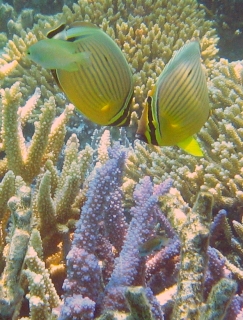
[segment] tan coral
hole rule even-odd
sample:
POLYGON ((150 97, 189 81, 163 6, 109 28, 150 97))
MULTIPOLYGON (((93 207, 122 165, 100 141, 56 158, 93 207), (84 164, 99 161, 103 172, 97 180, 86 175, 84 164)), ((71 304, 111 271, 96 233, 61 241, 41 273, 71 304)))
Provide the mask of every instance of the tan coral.
POLYGON ((8 203, 11 213, 11 219, 12 223, 9 232, 9 240, 4 249, 4 253, 6 262, 4 269, 1 275, 0 284, 0 297, 1 305, 0 314, 2 318, 7 317, 16 317, 12 315, 16 313, 17 315, 22 303, 23 290, 20 283, 20 275, 24 264, 24 260, 27 249, 30 236, 30 232, 31 226, 30 221, 31 217, 30 204, 30 188, 24 185, 20 187, 16 196, 11 197, 8 203))
MULTIPOLYGON (((74 222, 68 223, 68 219, 77 218, 75 209, 71 206, 75 204, 75 199, 79 194, 79 185, 85 181, 86 175, 90 171, 93 149, 88 146, 79 153, 78 148, 78 141, 76 136, 72 135, 67 143, 62 174, 58 176, 57 171, 51 160, 46 161, 45 173, 37 177, 37 184, 34 197, 31 201, 30 188, 25 185, 21 177, 15 178, 11 171, 5 176, 0 186, 1 208, 5 212, 6 201, 17 189, 17 196, 12 197, 9 202, 9 206, 12 212, 11 217, 11 236, 7 245, 4 241, 1 246, 5 245, 4 252, 6 259, 6 266, 1 253, 1 269, 4 268, 0 282, 2 316, 15 314, 13 319, 17 319, 22 299, 24 284, 24 273, 29 281, 29 291, 28 295, 31 320, 43 318, 48 319, 56 316, 50 314, 50 307, 54 308, 60 304, 58 296, 51 282, 49 274, 44 265, 43 259, 47 259, 52 277, 58 281, 64 279, 65 269, 64 259, 70 247, 69 227, 74 228, 74 222), (23 266, 24 260, 27 266, 27 270, 23 272, 23 266), (40 235, 40 231, 43 239, 43 250, 40 235), (37 229, 32 230, 33 224, 37 229), (53 302, 49 298, 53 296, 53 302), (13 304, 15 311, 11 308, 13 304), (28 243, 29 247, 26 255, 28 243)), ((6 227, 6 222, 2 218, 2 222, 6 227)))
POLYGON ((176 320, 181 319, 199 319, 201 303, 203 299, 202 292, 204 282, 204 278, 208 261, 207 250, 209 242, 209 235, 212 211, 213 203, 213 197, 208 193, 199 193, 194 206, 187 216, 187 219, 182 228, 180 235, 182 244, 181 255, 181 265, 177 287, 177 293, 175 298, 175 302, 172 319, 176 320))
MULTIPOLYGON (((17 60, 14 60, 8 63, 3 60, 2 59, 3 63, 0 67, 0 80, 7 76, 8 75, 15 69, 18 64, 17 60)), ((1 64, 1 60, 0 62, 1 64)))
POLYGON ((235 281, 231 280, 232 279, 223 278, 213 287, 208 298, 204 309, 201 311, 200 320, 204 320, 223 319, 225 318, 227 313, 227 309, 237 289, 237 285, 235 281))
POLYGON ((7 207, 7 203, 10 198, 15 195, 15 177, 12 171, 8 171, 5 175, 3 179, 0 184, 0 272, 2 272, 4 266, 3 255, 3 250, 6 243, 5 236, 6 238, 6 228, 10 213, 7 207))
POLYGON ((13 170, 16 175, 21 175, 24 180, 30 183, 33 179, 40 171, 41 165, 43 165, 48 158, 55 162, 62 146, 66 130, 65 125, 73 110, 73 106, 67 106, 62 115, 61 115, 53 122, 56 110, 55 101, 52 96, 42 107, 42 113, 39 118, 39 121, 35 123, 35 132, 33 136, 29 147, 26 146, 22 125, 26 123, 28 117, 35 106, 39 96, 39 93, 35 93, 34 95, 23 108, 19 108, 20 100, 22 95, 20 91, 20 84, 17 82, 9 89, 2 90, 2 105, 1 116, 2 114, 1 128, 2 150, 6 151, 7 167, 13 170))
POLYGON ((38 182, 32 204, 34 217, 36 218, 37 227, 40 232, 43 242, 45 257, 48 257, 57 252, 57 244, 60 242, 65 241, 65 237, 69 237, 69 220, 71 220, 70 224, 70 225, 73 230, 74 224, 71 219, 77 219, 79 217, 80 205, 79 201, 75 198, 80 198, 80 185, 85 181, 86 175, 90 170, 91 161, 93 152, 92 148, 88 147, 79 152, 78 149, 79 143, 77 137, 73 134, 68 140, 66 145, 64 162, 61 174, 57 175, 57 169, 54 167, 52 162, 48 160, 45 167, 46 171, 38 177, 38 182), (51 242, 52 246, 47 245, 51 242))
POLYGON ((105 130, 101 137, 101 138, 98 150, 98 158, 101 165, 105 163, 109 158, 108 151, 108 149, 111 145, 111 139, 110 132, 109 130, 105 130))
POLYGON ((33 245, 37 247, 37 250, 41 250, 40 249, 39 245, 41 242, 39 233, 35 231, 35 235, 30 241, 30 243, 25 259, 25 261, 27 268, 24 273, 27 277, 29 284, 29 293, 26 297, 29 299, 29 303, 31 320, 44 319, 48 319, 52 313, 52 309, 60 305, 60 300, 57 294, 44 263, 38 255, 33 245), (37 241, 33 238, 36 238, 39 237, 39 242, 36 246, 37 241))

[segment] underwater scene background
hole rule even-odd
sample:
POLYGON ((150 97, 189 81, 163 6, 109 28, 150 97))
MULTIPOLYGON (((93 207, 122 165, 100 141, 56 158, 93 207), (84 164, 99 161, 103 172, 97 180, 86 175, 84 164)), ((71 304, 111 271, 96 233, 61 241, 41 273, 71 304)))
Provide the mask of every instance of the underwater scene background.
POLYGON ((242 1, 150 0, 116 0, 42 1, 0 1, 0 242, 0 319, 37 320, 63 319, 70 320, 114 319, 141 320, 146 319, 239 320, 243 318, 243 118, 242 1), (69 25, 76 21, 91 22, 104 30, 120 47, 132 71, 134 94, 131 104, 131 124, 125 128, 99 126, 86 118, 72 105, 56 83, 51 71, 31 61, 26 54, 29 47, 46 36, 46 31, 57 28, 61 21, 69 25), (211 112, 208 120, 196 136, 204 155, 200 157, 191 156, 176 146, 162 147, 154 146, 135 139, 136 129, 147 99, 164 67, 175 53, 190 39, 200 39, 202 65, 206 76, 211 112))

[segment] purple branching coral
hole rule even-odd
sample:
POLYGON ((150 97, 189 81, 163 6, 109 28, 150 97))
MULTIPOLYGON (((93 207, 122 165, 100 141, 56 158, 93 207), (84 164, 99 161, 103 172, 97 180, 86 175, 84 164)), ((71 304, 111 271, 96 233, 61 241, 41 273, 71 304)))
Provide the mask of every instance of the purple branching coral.
MULTIPOLYGON (((150 288, 145 285, 145 269, 146 257, 141 257, 139 253, 139 246, 146 241, 155 233, 155 225, 164 218, 159 217, 161 213, 157 206, 158 197, 168 192, 172 184, 172 180, 167 180, 162 184, 154 186, 149 177, 144 177, 136 187, 133 195, 134 197, 135 205, 131 210, 132 219, 128 227, 125 221, 122 205, 122 196, 121 186, 124 162, 126 155, 118 144, 109 150, 109 160, 99 168, 97 168, 86 195, 87 199, 82 209, 81 216, 76 228, 71 249, 67 256, 67 277, 63 284, 64 294, 64 302, 59 320, 80 319, 84 320, 91 319, 103 312, 118 310, 127 312, 126 294, 129 286, 143 286, 144 294, 149 303, 152 315, 157 319, 163 319, 162 311, 150 288)), ((170 226, 166 225, 169 234, 170 226)))
MULTIPOLYGON (((67 278, 64 282, 63 286, 64 292, 64 305, 62 309, 60 319, 79 319, 82 315, 82 319, 92 319, 94 315, 94 307, 100 293, 102 285, 101 280, 101 271, 98 260, 95 254, 99 232, 100 225, 104 219, 104 215, 107 209, 110 205, 110 194, 115 192, 121 183, 122 176, 125 157, 125 152, 120 150, 117 146, 110 151, 110 159, 101 168, 97 168, 95 176, 90 183, 88 192, 86 196, 87 200, 82 209, 81 217, 77 224, 71 249, 67 256, 67 278), (79 306, 77 309, 75 301, 79 300, 79 306)), ((122 226, 125 227, 125 222, 122 226)))
POLYGON ((225 259, 222 259, 218 258, 217 253, 216 253, 214 248, 210 247, 209 247, 207 251, 209 260, 208 259, 208 264, 205 277, 204 288, 204 298, 207 298, 209 293, 214 285, 222 278, 225 277, 226 270, 225 269, 225 259))
MULTIPOLYGON (((178 280, 180 265, 181 247, 185 249, 179 237, 164 214, 160 211, 159 204, 164 199, 160 197, 168 192, 173 183, 169 179, 155 187, 149 176, 145 176, 136 186, 133 195, 134 206, 130 210, 131 222, 127 223, 124 215, 122 186, 123 171, 126 152, 118 144, 109 149, 109 160, 93 171, 80 219, 77 223, 71 249, 67 256, 67 277, 63 285, 64 297, 59 320, 82 319, 80 320, 105 319, 115 316, 118 312, 128 315, 132 313, 132 299, 137 296, 147 306, 148 318, 161 320, 169 316, 176 305, 158 302, 156 295, 174 287, 178 280), (168 244, 158 252, 143 257, 139 251, 140 246, 156 234, 158 223, 160 228, 170 240, 168 244)), ((229 279, 234 276, 228 269, 225 258, 220 256, 216 248, 221 236, 230 239, 231 235, 229 230, 226 212, 222 209, 211 224, 208 220, 206 231, 211 246, 205 245, 205 264, 201 282, 203 294, 201 303, 206 305, 207 316, 214 314, 212 301, 222 286, 226 289, 225 296, 228 308, 226 319, 236 319, 243 305, 243 301, 240 289, 235 293, 235 283, 229 279), (228 285, 231 291, 227 293, 228 285)), ((201 210, 205 210, 203 201, 196 212, 192 211, 195 219, 187 222, 193 229, 201 210)), ((221 310, 223 315, 226 310, 221 310)), ((186 227, 183 233, 187 233, 186 227)))
POLYGON ((230 243, 232 235, 227 219, 227 211, 223 209, 218 212, 218 213, 215 217, 210 229, 210 245, 215 245, 216 241, 221 237, 222 239, 222 236, 226 239, 228 243, 230 243))
MULTIPOLYGON (((201 289, 198 304, 198 310, 204 310, 206 315, 202 320, 212 316, 216 313, 226 314, 226 319, 236 319, 243 305, 241 290, 236 290, 236 283, 231 280, 235 272, 228 269, 227 259, 220 256, 216 248, 222 235, 227 238, 231 238, 226 212, 221 210, 212 223, 207 218, 205 227, 202 223, 200 242, 198 237, 196 224, 203 213, 211 215, 211 195, 202 193, 187 218, 183 231, 184 238, 188 233, 188 228, 195 231, 193 246, 183 245, 182 238, 175 232, 166 216, 161 211, 159 207, 163 200, 162 196, 166 194, 172 185, 172 180, 167 180, 158 185, 154 185, 150 177, 146 176, 136 185, 133 194, 134 205, 130 210, 131 223, 126 222, 123 206, 124 197, 121 189, 126 152, 119 144, 115 144, 109 151, 109 159, 99 167, 94 168, 86 196, 86 201, 81 210, 81 217, 77 223, 71 248, 67 256, 67 277, 63 284, 64 296, 59 320, 72 320, 115 319, 120 313, 130 319, 162 320, 170 316, 179 305, 174 303, 175 297, 166 301, 166 298, 160 295, 168 290, 175 288, 181 268, 182 255, 186 252, 190 255, 197 245, 199 249, 203 244, 204 265, 199 267, 205 271, 200 273, 201 289), (160 229, 171 240, 158 252, 142 256, 139 250, 142 244, 158 233, 158 224, 160 229), (222 311, 219 304, 214 308, 214 299, 222 289, 224 291, 225 307, 222 311), (209 205, 205 207, 204 198, 208 199, 209 205), (206 243, 203 235, 206 234, 206 243), (137 315, 133 315, 134 309, 137 315), (145 312, 148 316, 144 317, 145 312)), ((194 270, 187 270, 189 279, 194 274, 194 270)), ((192 241, 189 236, 185 243, 192 241)), ((177 291, 184 287, 179 285, 177 291)), ((186 266, 186 261, 184 256, 184 266, 186 266)), ((195 251, 195 257, 199 252, 195 251)))
MULTIPOLYGON (((158 200, 158 196, 162 195, 169 191, 172 184, 172 180, 167 180, 163 183, 155 187, 153 185, 149 177, 145 177, 136 187, 134 193, 135 206, 131 210, 132 219, 128 229, 127 235, 120 255, 115 262, 115 267, 110 280, 105 291, 104 308, 107 310, 112 309, 123 310, 127 309, 125 301, 124 294, 128 286, 137 285, 144 286, 144 276, 146 259, 139 254, 139 246, 151 237, 154 231, 155 226, 158 220, 157 215, 156 204, 158 200)), ((147 289, 146 294, 149 301, 155 307, 152 310, 157 319, 162 319, 162 315, 159 306, 153 298, 148 288, 147 289)))

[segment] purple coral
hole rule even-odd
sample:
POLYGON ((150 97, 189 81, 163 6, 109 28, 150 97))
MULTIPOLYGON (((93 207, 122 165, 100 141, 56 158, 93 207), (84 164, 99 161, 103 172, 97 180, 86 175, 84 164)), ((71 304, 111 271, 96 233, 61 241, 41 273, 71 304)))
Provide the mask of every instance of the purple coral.
MULTIPOLYGON (((105 293, 104 305, 105 309, 113 309, 124 310, 126 305, 124 295, 127 286, 136 285, 144 285, 144 278, 145 258, 141 257, 139 253, 139 246, 149 238, 153 234, 157 219, 156 204, 158 200, 158 196, 165 194, 170 188, 172 184, 172 180, 167 180, 158 186, 154 187, 149 177, 146 177, 141 180, 141 183, 136 186, 133 196, 136 204, 131 210, 132 219, 128 229, 127 235, 120 255, 115 262, 115 267, 110 280, 106 288, 105 293)), ((153 312, 156 319, 162 319, 162 314, 159 305, 156 304, 156 300, 151 298, 153 294, 148 294, 147 297, 150 302, 154 307, 153 312)))
POLYGON ((105 163, 102 167, 97 169, 95 176, 90 183, 88 191, 86 195, 87 199, 82 209, 81 217, 77 224, 77 226, 73 242, 73 246, 78 246, 84 248, 87 252, 94 253, 95 251, 97 239, 98 234, 99 224, 103 219, 103 214, 109 206, 110 199, 110 195, 116 188, 121 182, 125 157, 125 152, 114 149, 118 152, 116 154, 114 150, 112 150, 111 154, 115 158, 112 158, 105 163))
POLYGON ((110 197, 110 202, 106 211, 104 224, 105 226, 106 231, 106 235, 114 247, 116 248, 117 252, 120 252, 127 232, 128 227, 124 217, 124 211, 122 205, 122 191, 118 188, 112 192, 112 193, 110 197))
MULTIPOLYGON (((110 195, 117 187, 121 182, 122 175, 125 157, 125 152, 115 146, 110 153, 110 158, 101 168, 97 168, 95 176, 90 183, 88 192, 86 196, 87 200, 82 209, 81 217, 77 224, 71 249, 67 256, 67 277, 64 282, 63 286, 64 292, 64 306, 62 307, 60 320, 69 319, 78 319, 79 316, 83 318, 84 307, 74 308, 77 298, 81 306, 87 302, 87 298, 89 298, 89 305, 93 309, 101 290, 101 272, 98 259, 95 255, 99 233, 100 224, 104 219, 104 213, 109 205, 110 195)), ((90 316, 89 319, 94 318, 90 316)))
MULTIPOLYGON (((168 268, 168 266, 174 259, 176 257, 180 255, 180 247, 181 249, 180 241, 179 239, 175 237, 169 244, 169 245, 164 248, 157 253, 147 262, 146 267, 146 276, 147 282, 151 277, 151 276, 157 273, 165 268, 168 268)), ((171 268, 170 272, 173 272, 173 269, 171 268)))
MULTIPOLYGON (((129 228, 125 222, 122 205, 122 195, 120 187, 122 181, 122 177, 125 155, 120 146, 115 145, 109 152, 110 159, 101 167, 97 168, 86 195, 87 199, 82 209, 81 217, 77 224, 71 249, 67 256, 67 278, 63 283, 64 295, 64 303, 59 320, 80 319, 94 319, 94 313, 99 313, 102 304, 106 310, 127 310, 125 299, 125 292, 128 286, 135 285, 145 286, 145 266, 146 258, 140 256, 138 247, 153 234, 160 215, 157 205, 158 197, 166 193, 172 185, 172 180, 167 180, 163 183, 154 187, 149 177, 145 177, 136 187, 133 195, 136 204, 131 210, 132 219, 129 228), (113 260, 111 243, 120 255, 116 258, 114 271, 110 265, 113 260), (103 296, 101 287, 109 280, 103 296), (99 260, 101 260, 105 269, 101 270, 99 260), (110 269, 106 268, 107 261, 110 269)), ((163 318, 161 309, 150 288, 146 288, 145 293, 150 304, 153 315, 158 320, 163 318)), ((160 219, 166 225, 167 233, 173 233, 166 221, 160 219)))
POLYGON ((83 296, 81 295, 74 295, 71 297, 67 297, 65 301, 65 304, 62 309, 62 314, 59 320, 76 320, 81 319, 80 315, 82 315, 82 320, 90 320, 94 318, 95 304, 93 301, 88 298, 83 298, 83 296))
POLYGON ((215 217, 213 223, 211 224, 210 231, 210 244, 211 246, 214 245, 217 239, 220 235, 224 233, 224 226, 226 223, 227 215, 227 211, 223 209, 218 212, 218 213, 215 217))

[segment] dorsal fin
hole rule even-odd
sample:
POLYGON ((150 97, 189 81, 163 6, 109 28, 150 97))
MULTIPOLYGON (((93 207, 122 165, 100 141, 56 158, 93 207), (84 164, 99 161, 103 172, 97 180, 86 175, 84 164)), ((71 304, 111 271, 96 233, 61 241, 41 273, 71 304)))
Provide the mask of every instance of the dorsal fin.
POLYGON ((45 28, 45 32, 44 32, 47 38, 51 39, 52 38, 57 34, 63 31, 66 27, 66 19, 63 17, 60 18, 56 20, 58 20, 54 28, 53 26, 48 28, 45 28))
POLYGON ((73 23, 69 25, 68 29, 70 29, 74 27, 87 27, 96 29, 100 29, 97 26, 90 22, 82 21, 77 21, 73 22, 73 23))

